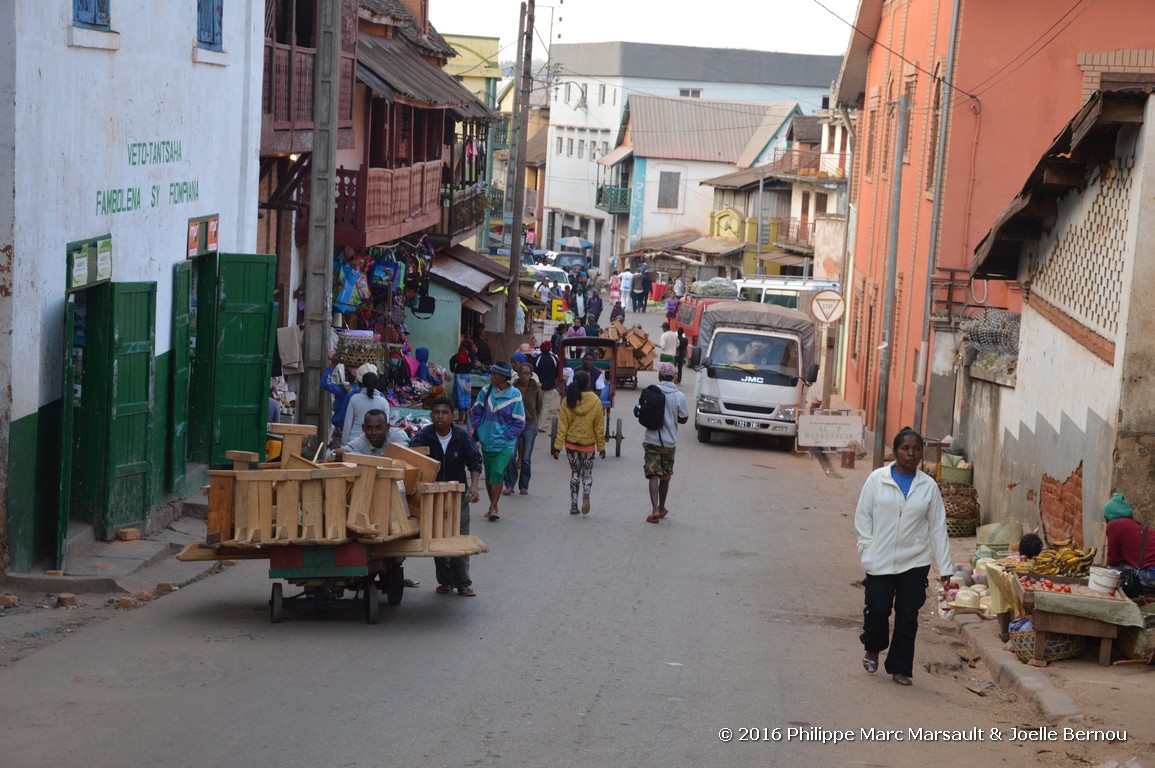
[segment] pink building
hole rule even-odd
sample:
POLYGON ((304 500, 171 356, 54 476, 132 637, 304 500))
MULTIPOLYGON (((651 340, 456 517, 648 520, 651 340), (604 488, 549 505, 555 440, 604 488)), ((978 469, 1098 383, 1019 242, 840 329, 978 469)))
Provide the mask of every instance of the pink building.
POLYGON ((868 424, 883 429, 885 442, 903 425, 912 425, 934 438, 956 429, 955 374, 959 319, 992 308, 1018 310, 1022 301, 1009 266, 1004 279, 971 280, 970 271, 974 249, 1016 193, 1041 153, 1094 90, 1155 85, 1155 28, 1140 21, 1152 18, 1149 0, 1082 0, 1073 4, 1039 0, 1003 3, 986 0, 860 0, 853 32, 835 89, 835 105, 858 112, 851 190, 851 227, 846 284, 848 304, 843 392, 847 402, 866 411, 868 424), (894 314, 890 334, 883 326, 893 205, 898 211, 894 314), (894 196, 896 145, 900 127, 900 96, 907 99, 900 193, 894 196), (885 419, 879 418, 880 367, 884 340, 889 358, 885 419))

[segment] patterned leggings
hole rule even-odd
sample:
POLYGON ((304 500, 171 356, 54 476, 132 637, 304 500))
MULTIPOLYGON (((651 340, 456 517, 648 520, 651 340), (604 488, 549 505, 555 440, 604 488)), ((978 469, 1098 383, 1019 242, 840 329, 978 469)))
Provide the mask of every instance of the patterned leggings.
POLYGON ((571 476, 569 485, 571 497, 571 505, 577 508, 579 499, 579 479, 581 489, 584 493, 585 497, 589 498, 592 488, 594 457, 594 451, 578 451, 566 449, 567 456, 571 469, 571 476))

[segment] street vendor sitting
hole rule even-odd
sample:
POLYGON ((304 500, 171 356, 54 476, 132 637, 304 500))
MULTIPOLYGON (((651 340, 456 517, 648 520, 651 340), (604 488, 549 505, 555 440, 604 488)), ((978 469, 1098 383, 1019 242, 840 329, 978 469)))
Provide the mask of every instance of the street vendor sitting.
POLYGON ((1144 591, 1155 591, 1155 542, 1150 535, 1147 527, 1134 520, 1132 506, 1121 493, 1115 493, 1104 506, 1104 516, 1107 521, 1106 538, 1107 566, 1116 570, 1134 569, 1138 571, 1139 579, 1144 591), (1146 534, 1147 541, 1143 542, 1146 534))
POLYGON ((410 440, 404 430, 389 425, 385 412, 376 408, 365 414, 362 426, 362 433, 350 442, 343 445, 330 457, 339 462, 348 453, 381 457, 385 455, 388 443, 396 443, 403 446, 408 446, 410 440))

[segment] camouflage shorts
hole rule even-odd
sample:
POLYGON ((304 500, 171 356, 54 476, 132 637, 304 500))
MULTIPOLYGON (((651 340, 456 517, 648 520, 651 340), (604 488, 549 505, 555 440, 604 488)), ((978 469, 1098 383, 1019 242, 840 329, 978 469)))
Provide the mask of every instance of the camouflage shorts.
POLYGON ((672 477, 674 464, 675 446, 665 447, 644 443, 644 471, 647 478, 653 477, 668 478, 672 477))

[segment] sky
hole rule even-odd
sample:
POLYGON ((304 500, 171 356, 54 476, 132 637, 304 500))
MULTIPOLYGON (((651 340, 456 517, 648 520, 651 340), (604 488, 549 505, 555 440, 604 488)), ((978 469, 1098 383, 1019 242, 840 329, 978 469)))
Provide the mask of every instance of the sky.
MULTIPOLYGON (((546 42, 569 43, 624 41, 718 48, 733 48, 842 56, 845 52, 858 0, 716 0, 712 3, 678 2, 674 0, 551 0, 535 3, 535 25, 537 32, 533 42, 535 58, 540 59, 546 42)), ((500 38, 501 62, 515 59, 521 0, 429 0, 430 20, 441 34, 472 35, 500 38)))

